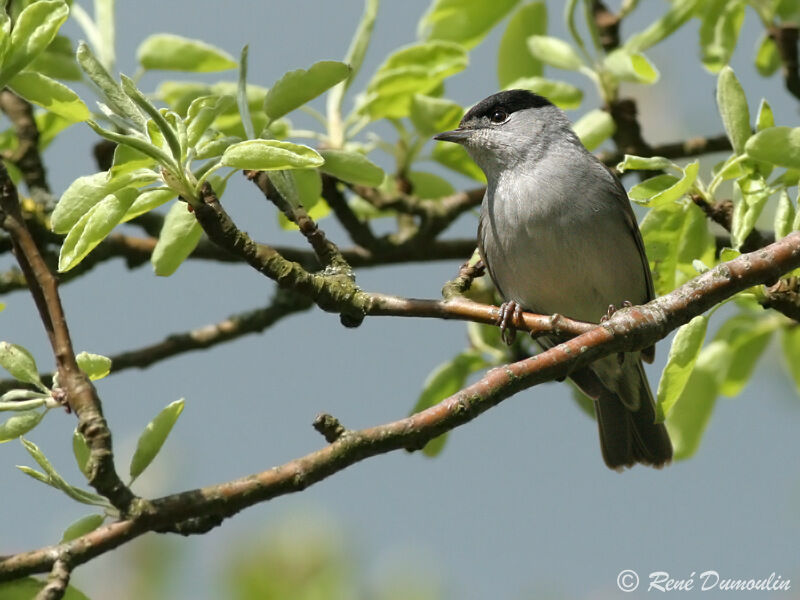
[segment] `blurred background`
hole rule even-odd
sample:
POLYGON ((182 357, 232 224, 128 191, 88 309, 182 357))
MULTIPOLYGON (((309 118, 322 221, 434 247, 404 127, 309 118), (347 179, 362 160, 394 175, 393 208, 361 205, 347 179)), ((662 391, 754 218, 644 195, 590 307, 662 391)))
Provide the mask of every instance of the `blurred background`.
MULTIPOLYGON (((761 359, 755 378, 737 399, 720 398, 696 456, 660 471, 637 468, 619 475, 602 465, 595 424, 576 406, 566 385, 552 383, 525 391, 451 434, 444 452, 436 460, 400 452, 364 461, 302 492, 248 509, 207 535, 185 538, 148 535, 77 570, 72 582, 93 598, 380 598, 385 599, 614 598, 644 595, 648 573, 662 570, 681 580, 711 569, 731 578, 765 578, 774 572, 794 585, 780 597, 800 597, 800 450, 797 443, 800 403, 783 370, 777 349, 771 346, 761 359), (644 583, 635 594, 626 595, 617 588, 617 574, 624 569, 636 570, 644 583)), ((320 448, 325 442, 310 426, 317 412, 330 412, 349 428, 361 428, 401 418, 413 407, 427 373, 467 345, 464 323, 370 317, 357 329, 343 329, 337 317, 316 309, 281 321, 269 330, 205 352, 185 354, 142 371, 127 371, 98 382, 121 470, 126 467, 141 429, 165 404, 185 396, 187 406, 160 455, 134 489, 145 496, 160 496, 257 472, 320 448)), ((108 263, 61 289, 76 349, 110 355, 265 304, 274 285, 249 268, 189 260, 171 278, 155 278, 148 265, 129 272, 121 261, 108 263)), ((117 1, 118 69, 134 73, 136 47, 149 33, 166 32, 199 38, 237 55, 244 44, 250 45, 249 83, 268 86, 286 71, 344 55, 363 8, 362 1, 318 2, 286 0, 207 2, 117 1)), ((693 20, 646 54, 662 73, 657 85, 622 88, 637 99, 645 139, 651 144, 722 132, 714 98, 715 78, 698 61, 698 20, 693 20)), ((3 491, 0 548, 3 555, 56 542, 67 525, 89 511, 13 468, 32 461, 15 441, 0 447, 0 487, 3 491)), ((798 102, 784 91, 779 74, 765 80, 754 70, 753 54, 762 26, 749 9, 732 63, 754 112, 761 97, 769 99, 779 125, 797 125, 798 102)), ((456 275, 459 261, 358 270, 357 281, 364 289, 415 297, 438 298, 442 284, 456 275)), ((384 1, 363 70, 351 89, 358 90, 389 52, 416 39, 416 24, 428 5, 424 0, 384 1)), ((234 175, 223 200, 241 227, 262 242, 303 246, 299 235, 279 229, 275 211, 252 185, 234 175)), ((90 151, 96 139, 87 127, 78 124, 60 136, 45 154, 51 186, 59 195, 75 177, 97 171, 90 151)), ((447 97, 467 106, 497 91, 496 54, 503 23, 470 54, 470 67, 447 81, 447 97)), ((19 292, 5 298, 1 339, 23 344, 34 353, 42 370, 51 370, 45 334, 27 294, 19 292)), ((54 413, 31 436, 65 477, 76 485, 82 481, 70 451, 74 416, 54 413)), ((650 24, 669 7, 666 2, 647 0, 622 23, 622 39, 650 24)), ((583 107, 568 114, 574 120, 600 103, 587 79, 560 71, 557 76, 585 89, 583 107)), ((549 34, 566 38, 561 2, 549 2, 549 34)), ((468 213, 450 229, 453 237, 474 236, 478 219, 468 213)), ((664 341, 648 371, 654 390, 670 346, 664 341)), ((170 73, 145 75, 140 87, 150 92, 161 80, 181 78, 170 73)), ((345 233, 325 220, 321 224, 333 241, 349 246, 345 233)), ((235 80, 235 71, 198 78, 206 81, 235 80)), ((82 35, 72 21, 62 31, 77 41, 82 35)), ((390 168, 390 159, 376 151, 370 158, 390 168)), ((475 184, 446 174, 460 190, 475 184)), ((705 157, 705 173, 721 157, 705 157)), ((291 119, 301 126, 305 115, 296 112, 291 119)))

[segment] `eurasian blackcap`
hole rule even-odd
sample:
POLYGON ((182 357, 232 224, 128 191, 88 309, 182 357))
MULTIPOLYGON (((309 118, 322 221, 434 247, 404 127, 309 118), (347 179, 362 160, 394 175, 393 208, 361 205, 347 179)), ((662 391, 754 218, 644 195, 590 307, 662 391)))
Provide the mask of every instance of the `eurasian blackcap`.
MULTIPOLYGON (((618 178, 581 144, 565 114, 545 98, 525 90, 506 90, 484 99, 467 112, 456 130, 440 133, 435 139, 461 144, 487 176, 487 189, 482 205, 478 231, 478 246, 484 263, 499 293, 507 302, 503 309, 512 316, 517 307, 541 314, 559 314, 582 321, 597 322, 614 305, 646 303, 654 297, 652 278, 640 233, 626 193, 618 178)), ((603 457, 610 469, 629 467, 638 462, 659 468, 671 460, 672 447, 664 424, 656 424, 653 397, 642 366, 642 358, 653 361, 653 347, 644 351, 608 356, 568 375, 586 395, 594 400, 603 457)), ((546 350, 560 340, 548 337, 537 340, 546 350)))

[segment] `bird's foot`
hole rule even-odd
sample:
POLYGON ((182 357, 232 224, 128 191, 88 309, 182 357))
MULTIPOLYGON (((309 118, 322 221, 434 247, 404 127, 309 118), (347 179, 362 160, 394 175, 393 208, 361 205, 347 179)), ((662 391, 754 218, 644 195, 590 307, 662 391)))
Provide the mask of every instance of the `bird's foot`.
MULTIPOLYGON (((613 316, 613 314, 618 310, 613 304, 608 307, 606 314, 601 317, 600 324, 606 321, 613 316)), ((623 364, 625 357, 624 353, 618 353, 617 356, 618 363, 620 366, 623 364)), ((634 306, 629 300, 625 300, 622 304, 622 308, 628 308, 634 306)))
POLYGON ((503 303, 500 307, 497 323, 500 328, 501 334, 501 338, 507 345, 511 345, 515 339, 516 335, 516 326, 521 323, 522 309, 520 305, 513 301, 509 301, 503 303))

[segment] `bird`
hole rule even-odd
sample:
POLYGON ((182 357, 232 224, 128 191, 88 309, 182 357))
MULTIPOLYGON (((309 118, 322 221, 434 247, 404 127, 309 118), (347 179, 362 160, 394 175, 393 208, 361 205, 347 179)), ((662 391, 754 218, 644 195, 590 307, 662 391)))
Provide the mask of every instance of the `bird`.
MULTIPOLYGON (((487 188, 482 201, 478 229, 478 249, 483 263, 502 299, 500 325, 505 329, 523 310, 543 314, 558 314, 577 320, 596 323, 614 311, 616 306, 645 303, 656 297, 643 241, 626 192, 618 177, 582 145, 565 113, 543 96, 523 89, 511 89, 489 96, 468 110, 456 129, 437 134, 433 139, 461 144, 487 177, 487 188)), ((641 359, 653 362, 654 346, 640 351, 607 356, 570 372, 569 377, 594 403, 603 459, 609 468, 621 471, 638 463, 659 468, 672 461, 672 445, 664 423, 656 423, 655 404, 641 359)), ((563 341, 551 335, 536 339, 545 351, 563 341)))

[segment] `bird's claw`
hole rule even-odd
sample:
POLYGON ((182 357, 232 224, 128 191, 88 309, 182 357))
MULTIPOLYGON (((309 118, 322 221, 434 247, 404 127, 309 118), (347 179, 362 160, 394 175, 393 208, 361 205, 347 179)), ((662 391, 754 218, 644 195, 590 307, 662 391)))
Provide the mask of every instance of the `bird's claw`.
POLYGON ((521 323, 522 309, 520 305, 513 301, 509 301, 503 303, 500 307, 499 314, 497 322, 501 332, 501 338, 506 345, 510 345, 514 342, 516 335, 516 326, 521 323))

